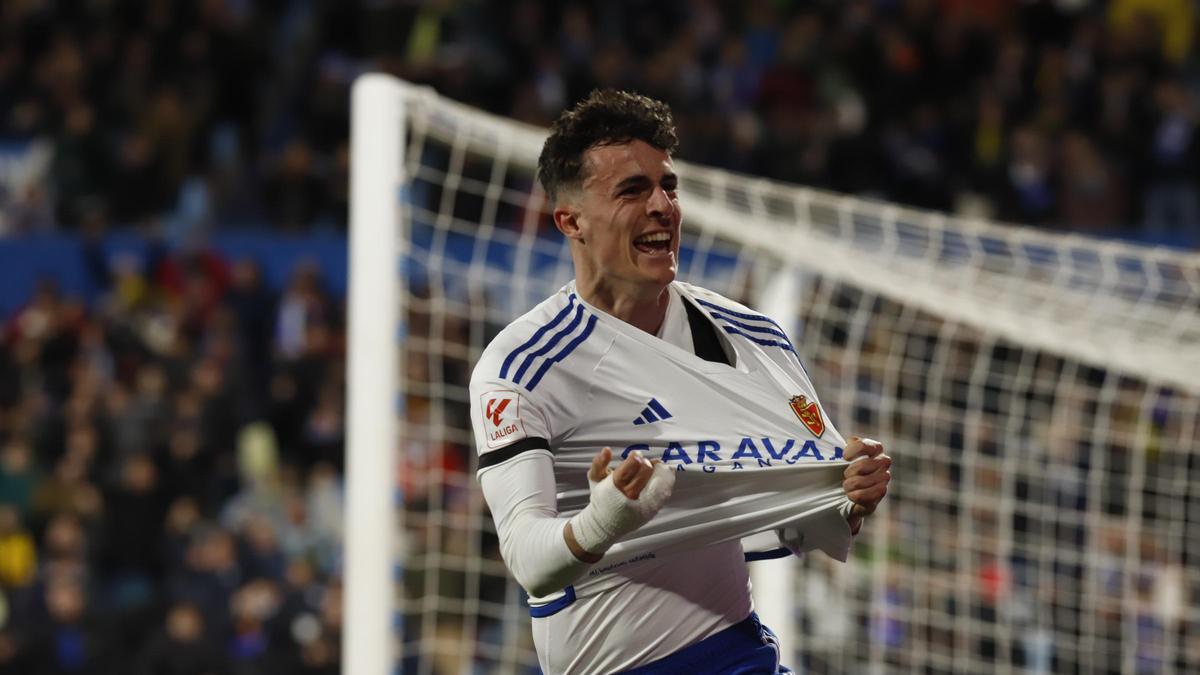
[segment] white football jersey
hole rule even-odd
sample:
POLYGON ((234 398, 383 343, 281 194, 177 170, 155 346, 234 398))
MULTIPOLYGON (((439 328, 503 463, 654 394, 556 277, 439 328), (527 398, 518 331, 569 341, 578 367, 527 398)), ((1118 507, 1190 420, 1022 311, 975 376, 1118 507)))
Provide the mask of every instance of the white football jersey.
POLYGON ((844 561, 852 538, 840 509, 848 502, 841 488, 844 440, 827 418, 809 378, 784 331, 771 319, 699 287, 675 281, 671 286, 672 303, 690 302, 712 323, 734 365, 712 362, 586 304, 570 284, 504 329, 486 349, 471 380, 472 416, 480 458, 480 474, 525 452, 551 451, 560 517, 571 517, 589 503, 587 471, 593 456, 603 447, 612 447, 615 462, 636 449, 675 468, 677 481, 672 497, 654 519, 612 547, 587 575, 560 593, 530 600, 539 659, 546 672, 614 672, 654 661, 744 619, 752 609, 746 560, 786 554, 772 533, 783 528, 800 550, 820 549, 844 561), (764 550, 743 549, 742 539, 757 534, 752 540, 764 550))

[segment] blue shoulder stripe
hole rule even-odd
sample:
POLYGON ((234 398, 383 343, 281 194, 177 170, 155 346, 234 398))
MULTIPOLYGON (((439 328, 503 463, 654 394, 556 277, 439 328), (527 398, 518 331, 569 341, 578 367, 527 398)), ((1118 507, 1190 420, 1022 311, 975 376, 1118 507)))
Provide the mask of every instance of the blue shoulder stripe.
POLYGON ((709 308, 723 312, 730 315, 745 319, 768 321, 774 323, 770 318, 763 315, 736 311, 696 297, 696 302, 709 308))
POLYGON ((571 322, 553 335, 547 343, 537 350, 527 355, 521 366, 513 377, 513 381, 518 384, 535 359, 543 356, 553 350, 564 337, 574 332, 580 323, 584 313, 584 307, 580 304, 576 309, 574 317, 571 322))
POLYGON ((790 352, 795 353, 793 346, 788 342, 780 342, 773 340, 763 339, 750 334, 733 326, 723 325, 724 331, 730 334, 739 335, 759 345, 766 346, 777 347, 790 352))
MULTIPOLYGON (((696 301, 700 304, 708 308, 712 311, 721 313, 730 317, 734 317, 749 320, 766 322, 772 325, 779 331, 779 335, 786 340, 788 338, 780 325, 768 316, 757 314, 741 312, 729 309, 702 299, 697 298, 696 301)), ((733 322, 731 319, 723 317, 724 320, 733 322)))
POLYGON ((585 329, 573 341, 569 343, 558 353, 554 356, 545 360, 540 368, 535 375, 525 386, 528 391, 533 391, 542 378, 554 363, 562 361, 568 356, 581 344, 589 337, 597 322, 597 317, 593 315, 589 317, 585 329))
POLYGON ((697 298, 697 302, 709 308, 711 314, 716 318, 730 325, 720 325, 727 333, 740 335, 759 345, 778 347, 790 352, 794 355, 803 371, 808 377, 807 369, 794 346, 780 325, 768 316, 734 311, 704 300, 697 298), (778 330, 743 323, 721 315, 726 314, 744 319, 768 322, 778 330), (782 339, 782 343, 748 334, 739 328, 758 333, 771 335, 782 339))
POLYGON ((779 324, 768 316, 731 310, 698 298, 697 302, 707 307, 714 318, 743 330, 730 330, 730 326, 722 325, 726 332, 742 335, 761 345, 768 346, 777 346, 798 355, 787 334, 779 324), (773 336, 780 339, 783 345, 749 335, 742 331, 748 331, 773 336), (729 317, 736 317, 748 320, 765 322, 771 325, 774 329, 763 326, 754 325, 741 322, 729 317))
POLYGON ((780 330, 763 326, 749 324, 724 316, 721 310, 710 310, 713 317, 725 322, 752 332, 760 333, 775 336, 785 341, 789 341, 787 335, 780 330))
POLYGON ((549 322, 538 329, 531 338, 511 352, 508 355, 503 363, 500 373, 500 378, 507 378, 508 371, 517 356, 522 352, 538 342, 543 335, 561 322, 573 309, 576 298, 576 294, 570 293, 568 304, 549 322))

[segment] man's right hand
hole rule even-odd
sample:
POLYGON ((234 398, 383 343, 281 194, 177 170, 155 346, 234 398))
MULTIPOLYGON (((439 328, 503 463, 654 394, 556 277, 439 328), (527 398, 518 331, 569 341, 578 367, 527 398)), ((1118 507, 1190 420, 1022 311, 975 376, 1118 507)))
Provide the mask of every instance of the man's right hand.
POLYGON ((591 500, 588 506, 568 522, 564 530, 564 538, 573 555, 581 561, 592 563, 599 561, 606 550, 622 537, 641 527, 655 515, 670 496, 674 486, 675 472, 658 460, 649 460, 638 450, 629 454, 614 471, 608 467, 612 457, 612 450, 606 446, 594 456, 588 474, 591 491, 591 500))
POLYGON ((588 474, 589 483, 595 485, 611 474, 613 478, 613 485, 623 494, 630 499, 636 500, 653 475, 655 465, 662 460, 647 460, 640 451, 635 451, 628 455, 615 470, 608 468, 612 458, 612 450, 606 446, 594 456, 588 474))

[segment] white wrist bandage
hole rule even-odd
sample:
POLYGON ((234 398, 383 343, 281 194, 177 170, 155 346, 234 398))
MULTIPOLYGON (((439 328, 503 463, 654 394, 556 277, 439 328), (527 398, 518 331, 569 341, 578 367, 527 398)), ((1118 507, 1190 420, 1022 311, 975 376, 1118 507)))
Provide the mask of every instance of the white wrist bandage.
POLYGON ((611 472, 602 481, 591 483, 590 504, 570 520, 575 539, 586 552, 599 554, 603 553, 624 536, 636 530, 656 515, 672 493, 675 480, 675 472, 665 464, 660 463, 655 465, 651 478, 641 492, 638 499, 629 499, 614 486, 611 472))

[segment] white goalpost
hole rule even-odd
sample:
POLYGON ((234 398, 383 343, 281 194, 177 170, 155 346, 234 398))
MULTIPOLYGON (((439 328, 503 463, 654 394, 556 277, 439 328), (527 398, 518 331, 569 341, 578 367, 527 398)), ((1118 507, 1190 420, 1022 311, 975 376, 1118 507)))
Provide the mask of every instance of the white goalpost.
POLYGON ((394 604, 392 576, 396 555, 394 534, 398 524, 394 503, 400 369, 397 342, 401 327, 400 280, 397 262, 404 256, 406 236, 399 196, 403 181, 404 87, 393 79, 380 75, 359 78, 352 91, 352 143, 350 271, 348 283, 346 511, 344 581, 345 626, 342 653, 342 673, 384 674, 393 670, 392 628, 394 604))
MULTIPOLYGON (((785 662, 799 672, 1044 673, 1200 672, 1200 345, 1200 255, 957 218, 679 163, 684 229, 680 277, 757 307, 786 327, 831 417, 842 433, 879 438, 895 458, 893 488, 881 510, 867 522, 846 565, 821 556, 753 563, 756 605, 784 641, 785 662)), ((483 113, 383 75, 366 75, 354 85, 348 360, 348 447, 343 672, 357 675, 537 672, 523 590, 508 576, 474 473, 477 465, 468 416, 467 378, 482 349, 497 331, 571 278, 571 259, 550 220, 533 174, 545 131, 483 113)))

